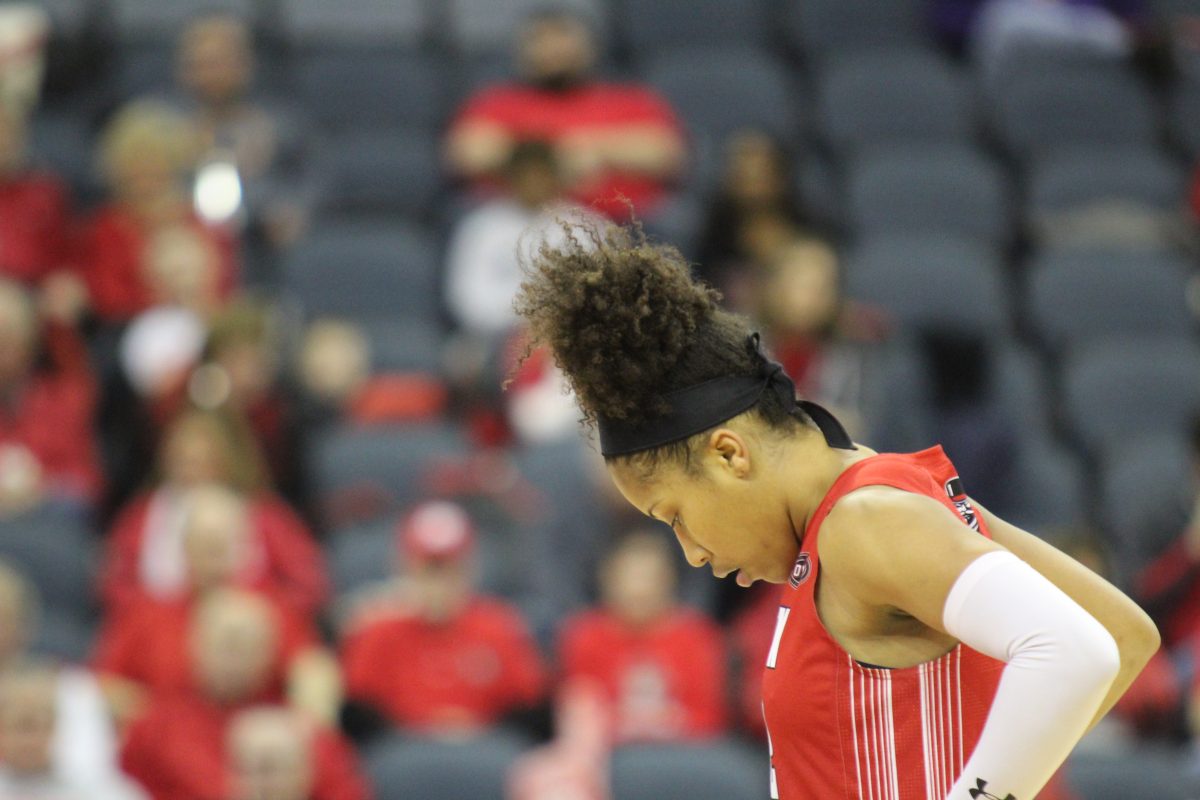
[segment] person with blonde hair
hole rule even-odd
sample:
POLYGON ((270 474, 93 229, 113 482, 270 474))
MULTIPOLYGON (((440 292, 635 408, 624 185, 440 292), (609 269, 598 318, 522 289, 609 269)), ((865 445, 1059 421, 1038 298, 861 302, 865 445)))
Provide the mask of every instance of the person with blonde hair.
POLYGON ((90 291, 93 310, 104 322, 123 323, 156 304, 179 304, 177 281, 171 281, 171 264, 178 260, 179 242, 192 242, 187 253, 200 254, 200 269, 212 273, 206 277, 186 279, 189 286, 213 284, 218 300, 228 297, 237 282, 237 266, 232 231, 203 223, 193 212, 189 197, 189 181, 197 163, 198 131, 188 119, 160 103, 142 100, 131 103, 119 111, 102 134, 97 167, 109 189, 109 201, 85 224, 78 259, 90 291), (192 238, 186 240, 180 230, 189 231, 192 238))

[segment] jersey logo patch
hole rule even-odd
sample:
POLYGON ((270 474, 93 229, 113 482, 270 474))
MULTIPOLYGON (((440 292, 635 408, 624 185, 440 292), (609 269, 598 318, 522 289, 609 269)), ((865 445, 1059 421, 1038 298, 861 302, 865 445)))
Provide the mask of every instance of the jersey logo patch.
POLYGON ((944 483, 944 488, 948 496, 953 503, 959 515, 968 526, 976 531, 980 531, 980 527, 976 512, 966 493, 960 478, 957 475, 944 483))
POLYGON ((798 557, 789 576, 789 585, 793 588, 797 588, 807 580, 811 573, 811 560, 808 553, 802 552, 798 557))
POLYGON ((1012 794, 1008 794, 1003 798, 986 791, 987 781, 980 779, 976 779, 976 788, 969 789, 969 794, 972 800, 1017 800, 1012 794))

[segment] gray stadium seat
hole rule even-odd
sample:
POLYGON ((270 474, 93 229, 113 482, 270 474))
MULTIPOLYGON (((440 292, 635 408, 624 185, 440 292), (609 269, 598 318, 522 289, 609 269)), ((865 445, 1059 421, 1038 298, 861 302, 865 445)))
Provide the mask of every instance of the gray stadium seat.
POLYGON ((420 43, 429 32, 430 24, 426 11, 427 4, 419 0, 340 0, 335 3, 324 0, 279 0, 279 16, 284 31, 293 42, 303 45, 340 45, 344 46, 383 45, 394 47, 412 46, 420 43))
POLYGON ((87 619, 93 615, 96 600, 92 589, 97 552, 94 540, 78 516, 48 508, 41 508, 21 515, 0 519, 0 557, 19 569, 38 589, 45 607, 78 620, 87 619))
POLYGON ((296 299, 307 314, 350 317, 354 319, 437 320, 439 300, 436 286, 440 255, 431 234, 421 227, 402 222, 333 221, 317 227, 301 242, 295 245, 284 266, 284 288, 296 299))
POLYGON ((533 11, 563 6, 578 13, 586 19, 603 41, 606 37, 607 10, 601 0, 567 0, 549 5, 542 0, 447 0, 439 5, 445 8, 450 43, 466 54, 507 53, 512 50, 516 34, 521 22, 533 11))
POLYGON ((915 142, 937 144, 967 142, 974 129, 972 98, 969 84, 957 67, 933 51, 912 47, 869 50, 831 59, 819 76, 817 95, 817 115, 822 136, 834 149, 846 153, 882 145, 915 142))
POLYGON ((449 82, 446 77, 448 68, 438 57, 417 51, 380 46, 376 47, 323 47, 304 49, 297 60, 295 75, 298 97, 306 114, 329 129, 340 132, 347 129, 420 127, 433 131, 442 124, 448 111, 449 82))
POLYGON ((37 655, 74 664, 86 664, 93 653, 97 630, 96 626, 73 615, 51 609, 40 614, 30 649, 37 655))
POLYGON ((506 800, 505 787, 508 771, 528 744, 519 738, 492 734, 461 741, 441 741, 396 737, 372 746, 365 754, 366 770, 377 790, 377 800, 414 800, 421 798, 444 800, 506 800))
POLYGON ((993 104, 997 117, 997 131, 1007 148, 1019 157, 1040 156, 1061 148, 1082 144, 1115 145, 1153 145, 1158 134, 1159 111, 1152 97, 1135 75, 1103 65, 1092 68, 1052 63, 1036 73, 999 87, 993 104))
POLYGON ((413 218, 428 218, 442 189, 442 175, 438 140, 433 132, 425 130, 397 129, 387 130, 346 131, 326 151, 326 169, 330 183, 322 202, 328 210, 341 214, 402 215, 413 218))
POLYGON ((1107 202, 1118 202, 1160 211, 1176 211, 1182 202, 1185 185, 1185 171, 1182 165, 1166 157, 1159 148, 1133 145, 1082 145, 1068 149, 1060 150, 1031 164, 1027 213, 1032 214, 1076 210, 1107 202))
POLYGON ((234 13, 252 22, 256 21, 257 3, 252 0, 172 0, 168 3, 161 0, 107 0, 107 5, 118 37, 122 42, 137 41, 172 41, 188 21, 197 14, 217 11, 234 13))
POLYGON ((370 366, 373 373, 417 372, 440 376, 443 369, 442 351, 445 343, 440 329, 432 325, 426 320, 369 320, 360 324, 369 343, 371 353, 370 366))
POLYGON ((694 145, 700 174, 712 174, 711 164, 706 168, 704 161, 715 163, 721 143, 733 132, 747 128, 764 130, 782 141, 792 141, 800 131, 803 103, 787 67, 767 53, 759 50, 732 47, 719 49, 678 50, 665 53, 652 60, 644 70, 648 83, 664 95, 682 119, 694 145))
POLYGON ((1099 469, 1099 522, 1110 536, 1128 574, 1132 574, 1172 543, 1184 530, 1195 503, 1191 458, 1185 438, 1173 431, 1135 437, 1105 453, 1099 469))
POLYGON ((1001 335, 1009 325, 1009 301, 998 252, 980 242, 946 236, 917 236, 888 235, 871 237, 854 248, 847 259, 846 276, 848 296, 877 306, 893 315, 903 330, 931 326, 953 326, 994 335, 1001 335))
POLYGON ((929 144, 920 146, 881 148, 854 160, 847 170, 847 224, 859 235, 898 233, 940 233, 977 238, 1002 244, 1012 236, 1010 192, 1003 170, 970 146, 929 144))
POLYGON ((764 47, 769 46, 772 27, 772 4, 767 0, 656 0, 652 3, 641 0, 618 0, 616 5, 619 33, 636 57, 651 56, 663 47, 727 47, 731 46, 764 47))
POLYGON ((1186 295, 1189 277, 1188 265, 1179 257, 1152 250, 1099 250, 1067 249, 1044 251, 1029 266, 1028 318, 1040 340, 1054 350, 1060 350, 1103 336, 1158 334, 1186 337, 1195 332, 1195 324, 1188 307, 1186 295))
POLYGON ((768 795, 769 764, 766 751, 756 754, 730 743, 720 742, 714 744, 629 746, 616 750, 612 760, 612 788, 614 800, 757 800, 768 795))
POLYGON ((1081 753, 1073 756, 1067 763, 1068 784, 1085 800, 1194 800, 1200 793, 1200 782, 1189 768, 1183 751, 1155 750, 1143 748, 1132 753, 1110 755, 1081 753))
POLYGON ((1012 410, 1014 418, 1021 420, 1023 429, 1039 435, 1048 435, 1051 425, 1049 410, 1049 382, 1045 367, 1038 355, 1032 350, 1011 340, 996 345, 992 390, 1003 407, 1012 410))
POLYGON ((1185 76, 1179 79, 1171 90, 1169 112, 1169 127, 1173 138, 1186 152, 1193 159, 1200 155, 1200 76, 1185 76))
POLYGON ((786 0, 784 32, 793 46, 811 58, 818 61, 828 56, 840 56, 852 51, 901 44, 919 43, 925 40, 925 4, 919 0, 786 0))
POLYGON ((1074 451, 1057 443, 1043 434, 1034 434, 1025 437, 1018 447, 1017 462, 1012 472, 1013 485, 1005 518, 1011 523, 1037 534, 1043 534, 1052 529, 1084 524, 1090 517, 1086 473, 1079 457, 1074 451))
POLYGON ((468 448, 462 430, 448 425, 412 425, 343 426, 324 433, 314 443, 311 463, 316 496, 327 517, 336 522, 369 519, 396 513, 434 492, 429 469, 439 464, 464 458, 468 448))
POLYGON ((325 550, 330 576, 336 596, 341 596, 365 585, 382 581, 390 577, 394 572, 397 559, 396 532, 396 515, 386 515, 380 519, 335 530, 330 534, 325 550))
POLYGON ((90 201, 102 195, 99 176, 93 165, 92 156, 94 149, 93 137, 85 119, 79 115, 65 112, 50 112, 42 111, 33 117, 29 145, 34 161, 40 166, 51 169, 69 183, 74 191, 76 200, 90 201))
POLYGON ((1192 337, 1125 337, 1094 341, 1070 354, 1062 366, 1063 420, 1079 441, 1095 456, 1134 438, 1151 433, 1173 434, 1183 438, 1192 416, 1200 406, 1200 347, 1192 337))

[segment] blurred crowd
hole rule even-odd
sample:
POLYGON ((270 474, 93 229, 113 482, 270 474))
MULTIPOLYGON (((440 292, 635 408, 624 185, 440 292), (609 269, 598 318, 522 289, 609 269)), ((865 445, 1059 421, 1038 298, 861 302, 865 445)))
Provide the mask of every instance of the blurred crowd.
MULTIPOLYGON (((165 63, 115 46, 110 5, 97 2, 69 28, 71 4, 0 4, 0 799, 359 800, 379 796, 417 741, 517 743, 501 773, 513 800, 610 797, 610 759, 621 749, 669 742, 765 748, 757 686, 775 618, 775 593, 687 573, 667 530, 651 529, 609 489, 600 458, 579 434, 578 411, 546 353, 531 351, 511 308, 525 257, 589 220, 631 221, 676 244, 734 309, 751 317, 803 394, 830 407, 869 447, 908 450, 942 441, 975 496, 1134 592, 1162 627, 1166 647, 1084 748, 1123 755, 1149 745, 1181 753, 1200 727, 1200 360, 1173 364, 1193 387, 1160 415, 1156 396, 1127 398, 1154 447, 1141 462, 1070 420, 1065 343, 1045 337, 1034 307, 1008 312, 1010 289, 954 297, 935 270, 906 279, 918 300, 952 297, 950 313, 915 314, 896 296, 857 290, 877 253, 913 260, 928 252, 909 235, 868 239, 869 217, 836 187, 867 154, 839 152, 833 124, 815 140, 748 119, 716 135, 643 75, 636 35, 616 44, 598 2, 534 5, 516 23, 511 51, 462 61, 474 74, 438 128, 436 150, 405 150, 405 136, 380 129, 376 152, 283 88, 284 47, 257 16, 200 7, 172 29, 165 63), (389 154, 437 174, 433 193, 402 170, 384 174, 389 154), (88 135, 64 152, 54 127, 68 116, 88 135), (122 59, 160 72, 122 80, 122 59), (424 251, 434 254, 436 274, 419 275, 424 251)), ((1200 15, 1168 17, 1150 2, 933 0, 920 4, 919 46, 954 69, 993 82, 1026 52, 1075 53, 1167 93, 1200 63, 1200 15)), ((1129 188, 1019 215, 1004 199, 1002 233, 987 241, 983 261, 1020 265, 1056 247, 1135 249, 1184 261, 1177 302, 1186 354, 1195 353, 1195 229, 1200 193, 1179 141, 1157 142, 1177 191, 1156 205, 1129 188)), ((1142 322, 1097 311, 1106 334, 1143 334, 1142 322)), ((897 215, 923 190, 900 174, 897 215)), ((818 70, 820 53, 783 51, 803 70, 818 70)), ((1042 797, 1082 798, 1064 781, 1042 797)), ((334 82, 330 104, 355 87, 334 82)), ((1172 309, 1134 309, 1162 321, 1172 309)))

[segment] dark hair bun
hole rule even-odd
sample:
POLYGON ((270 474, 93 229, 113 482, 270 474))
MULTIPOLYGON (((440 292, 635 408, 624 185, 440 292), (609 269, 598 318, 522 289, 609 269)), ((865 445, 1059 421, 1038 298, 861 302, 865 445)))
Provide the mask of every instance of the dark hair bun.
POLYGON ((729 317, 718 308, 719 293, 692 279, 689 265, 676 248, 649 241, 638 227, 624 228, 610 224, 559 220, 565 234, 562 243, 542 244, 526 265, 526 276, 515 304, 517 312, 528 320, 535 343, 549 346, 590 421, 600 416, 636 422, 664 410, 662 394, 675 388, 672 379, 699 329, 719 317, 729 317))

